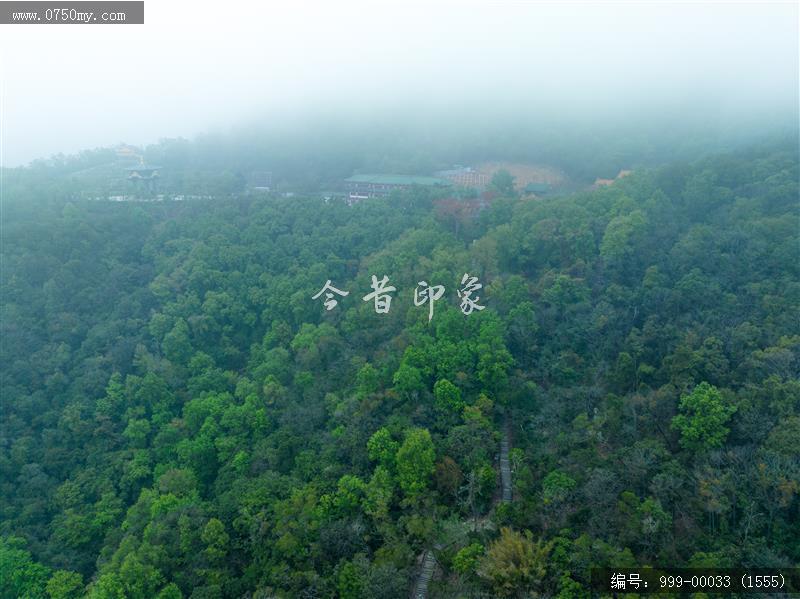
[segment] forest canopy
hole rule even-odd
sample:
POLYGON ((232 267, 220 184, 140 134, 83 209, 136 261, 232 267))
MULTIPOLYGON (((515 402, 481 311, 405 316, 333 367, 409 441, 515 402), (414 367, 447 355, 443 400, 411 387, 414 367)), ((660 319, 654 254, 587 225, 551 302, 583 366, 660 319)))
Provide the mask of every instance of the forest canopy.
POLYGON ((28 190, 3 205, 0 481, 0 598, 66 598, 407 597, 432 557, 429 597, 588 597, 591 566, 797 567, 800 562, 800 258, 798 254, 798 148, 791 140, 636 171, 606 187, 532 199, 502 187, 478 210, 459 210, 443 192, 415 188, 353 204, 312 194, 273 198, 241 194, 234 183, 213 199, 155 203, 86 200, 52 163, 10 175, 9 190, 28 190), (398 289, 385 315, 363 300, 374 274, 398 289), (479 278, 482 309, 464 315, 456 291, 465 272, 479 278), (446 288, 430 321, 427 307, 414 306, 413 291, 423 280, 446 288), (351 293, 331 311, 312 298, 327 281, 351 293))

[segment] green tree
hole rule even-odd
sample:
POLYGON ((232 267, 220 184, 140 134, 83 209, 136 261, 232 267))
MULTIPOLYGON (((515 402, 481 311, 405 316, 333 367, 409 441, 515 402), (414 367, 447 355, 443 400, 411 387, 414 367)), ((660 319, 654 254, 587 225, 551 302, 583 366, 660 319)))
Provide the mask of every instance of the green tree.
POLYGON ((479 575, 490 583, 497 596, 509 597, 523 594, 533 589, 542 588, 547 571, 548 558, 552 545, 541 540, 533 541, 530 531, 522 533, 503 526, 499 538, 492 542, 487 549, 486 554, 481 561, 478 571, 479 575))
POLYGON ((397 452, 399 447, 399 443, 393 439, 390 432, 387 428, 383 427, 375 432, 370 438, 367 443, 367 447, 368 455, 371 460, 376 461, 387 469, 393 469, 397 452))
POLYGON ((542 490, 543 502, 546 504, 563 502, 569 495, 576 486, 576 481, 565 473, 559 470, 554 470, 545 477, 542 482, 542 490))
POLYGON ((397 475, 400 486, 407 495, 413 497, 418 495, 427 488, 431 477, 435 469, 435 449, 428 429, 413 428, 406 431, 403 443, 397 453, 397 475))
POLYGON ((495 172, 492 177, 490 183, 489 188, 504 197, 514 197, 516 194, 514 183, 515 179, 507 170, 502 169, 495 172))
POLYGON ((46 591, 51 599, 77 599, 82 596, 84 587, 82 577, 79 573, 61 570, 59 570, 52 575, 46 586, 46 591))
POLYGON ((630 258, 636 246, 637 237, 641 237, 646 226, 646 221, 642 210, 634 210, 628 214, 617 216, 608 223, 600 247, 600 255, 608 260, 620 260, 626 258, 630 258))
POLYGON ((366 513, 379 520, 388 518, 390 505, 392 501, 395 485, 390 473, 384 466, 378 465, 366 487, 365 491, 364 508, 366 513))
POLYGON ((434 384, 434 404, 437 409, 447 413, 451 413, 460 414, 465 405, 462 399, 460 389, 446 379, 441 379, 434 384))
POLYGON ((363 573, 356 563, 350 562, 346 562, 339 568, 337 586, 340 599, 358 599, 363 597, 363 590, 365 581, 363 573))
POLYGON ((408 364, 403 363, 395 373, 393 377, 393 383, 397 391, 414 400, 425 387, 421 371, 417 368, 408 364))
POLYGON ((201 535, 201 539, 206 546, 204 553, 211 563, 218 563, 226 556, 228 548, 229 536, 225 530, 224 524, 216 518, 211 518, 205 526, 201 535))
POLYGON ((183 595, 178 587, 175 583, 171 583, 166 586, 156 595, 156 599, 183 599, 183 595))
POLYGON ((110 572, 102 575, 89 587, 88 599, 127 599, 127 597, 123 584, 118 575, 110 572))
POLYGON ((176 363, 184 366, 192 354, 192 345, 190 339, 189 328, 184 320, 180 318, 170 332, 165 335, 162 346, 163 351, 167 358, 176 363))
POLYGON ((484 546, 479 543, 473 543, 464 547, 457 552, 452 561, 453 569, 460 574, 469 575, 475 574, 481 557, 485 550, 484 546))
POLYGON ((17 537, 0 537, 0 599, 37 599, 45 597, 45 589, 50 573, 48 568, 38 563, 34 562, 30 553, 24 549, 25 545, 24 540, 17 537))
POLYGON ((679 414, 672 419, 672 427, 681 433, 680 443, 683 448, 693 451, 701 451, 722 446, 729 432, 727 425, 730 418, 736 410, 736 407, 727 403, 718 389, 706 382, 702 382, 694 388, 692 392, 681 397, 679 404, 679 414))

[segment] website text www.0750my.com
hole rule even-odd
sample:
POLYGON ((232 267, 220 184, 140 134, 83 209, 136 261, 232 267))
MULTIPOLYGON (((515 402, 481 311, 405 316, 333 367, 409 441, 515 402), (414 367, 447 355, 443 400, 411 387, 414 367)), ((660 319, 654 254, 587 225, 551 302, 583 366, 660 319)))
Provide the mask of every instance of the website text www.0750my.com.
POLYGON ((40 11, 12 12, 12 20, 16 22, 49 22, 54 23, 58 22, 67 23, 114 22, 125 22, 127 14, 123 11, 113 12, 102 12, 96 13, 92 11, 80 11, 75 9, 61 8, 51 8, 40 11))

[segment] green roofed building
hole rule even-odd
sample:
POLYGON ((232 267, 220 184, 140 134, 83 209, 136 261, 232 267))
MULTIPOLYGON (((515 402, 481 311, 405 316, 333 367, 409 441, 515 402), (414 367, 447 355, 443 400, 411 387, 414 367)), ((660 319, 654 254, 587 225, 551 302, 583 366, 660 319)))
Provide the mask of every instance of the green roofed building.
POLYGON ((404 189, 415 185, 424 186, 448 186, 452 184, 445 179, 429 176, 382 174, 363 174, 352 176, 344 180, 349 196, 350 203, 371 197, 385 196, 398 189, 404 189))

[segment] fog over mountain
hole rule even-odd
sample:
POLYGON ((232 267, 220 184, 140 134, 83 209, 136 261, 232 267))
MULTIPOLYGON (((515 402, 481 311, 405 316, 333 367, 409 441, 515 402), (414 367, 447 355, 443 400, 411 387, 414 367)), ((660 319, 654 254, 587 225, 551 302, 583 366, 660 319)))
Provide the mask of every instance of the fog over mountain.
POLYGON ((254 123, 286 131, 353 124, 418 135, 448 127, 490 127, 497 123, 533 122, 572 128, 648 123, 650 127, 702 124, 730 131, 743 128, 759 131, 796 122, 798 95, 798 3, 598 3, 451 2, 341 3, 207 3, 147 0, 144 25, 108 26, 0 26, 0 55, 2 59, 2 165, 15 167, 49 155, 120 143, 149 144, 164 138, 195 135, 210 131, 251 130, 254 123))
POLYGON ((278 2, 145 0, 145 26, 0 26, 0 599, 522 599, 585 599, 634 591, 746 597, 765 589, 800 597, 800 152, 797 2, 537 2, 531 1, 278 2))

